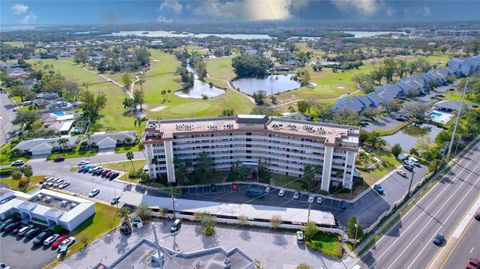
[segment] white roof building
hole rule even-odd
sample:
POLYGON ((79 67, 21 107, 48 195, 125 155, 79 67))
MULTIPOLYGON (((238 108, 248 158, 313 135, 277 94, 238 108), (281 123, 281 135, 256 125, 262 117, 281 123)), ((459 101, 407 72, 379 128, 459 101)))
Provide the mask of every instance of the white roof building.
POLYGON ((58 225, 67 230, 71 231, 87 219, 95 214, 95 202, 69 195, 53 191, 43 189, 33 193, 29 194, 17 191, 1 188, 0 191, 0 218, 3 219, 13 214, 19 214, 23 220, 29 221, 51 227, 58 225))

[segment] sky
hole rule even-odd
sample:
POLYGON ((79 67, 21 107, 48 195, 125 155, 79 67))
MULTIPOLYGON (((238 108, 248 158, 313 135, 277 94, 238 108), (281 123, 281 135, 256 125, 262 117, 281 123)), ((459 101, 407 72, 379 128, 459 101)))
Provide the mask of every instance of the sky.
POLYGON ((58 0, 50 1, 38 0, 24 1, 0 0, 0 25, 27 25, 38 24, 42 25, 97 24, 143 23, 148 22, 204 21, 208 22, 223 21, 284 21, 288 20, 329 21, 438 21, 463 20, 480 20, 480 0, 309 0, 163 0, 153 1, 133 0, 129 1, 109 0, 58 0))

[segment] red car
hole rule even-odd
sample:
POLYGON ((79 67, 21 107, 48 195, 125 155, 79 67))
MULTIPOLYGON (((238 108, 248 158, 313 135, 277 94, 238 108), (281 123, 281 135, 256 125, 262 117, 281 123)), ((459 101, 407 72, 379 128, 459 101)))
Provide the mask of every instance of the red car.
POLYGON ((56 248, 59 247, 60 244, 68 238, 68 236, 66 235, 62 235, 58 237, 52 244, 52 248, 56 248))
POLYGON ((480 260, 475 258, 471 258, 470 257, 469 262, 466 267, 466 269, 476 269, 480 268, 480 260))
POLYGON ((232 183, 231 184, 232 191, 237 191, 238 189, 238 184, 234 182, 232 183))
POLYGON ((65 160, 65 157, 63 156, 59 156, 55 158, 54 161, 57 162, 61 162, 65 160))

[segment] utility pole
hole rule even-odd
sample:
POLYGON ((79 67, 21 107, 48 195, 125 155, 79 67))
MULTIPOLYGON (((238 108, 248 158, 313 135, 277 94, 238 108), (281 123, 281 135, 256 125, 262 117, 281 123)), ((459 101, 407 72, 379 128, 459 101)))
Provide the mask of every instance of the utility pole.
POLYGON ((355 240, 357 240, 358 227, 358 223, 356 223, 354 224, 355 230, 355 240))
POLYGON ((467 79, 463 90, 462 93, 460 106, 458 109, 457 117, 456 121, 452 135, 450 143, 448 149, 447 157, 447 161, 448 161, 452 150, 453 143, 454 141, 457 128, 458 125, 460 120, 462 108, 463 108, 464 100, 465 93, 468 86, 468 79, 467 79))
POLYGON ((309 203, 308 210, 307 223, 310 221, 310 217, 311 207, 312 203, 309 203))
POLYGON ((408 191, 408 197, 410 197, 411 193, 411 188, 415 172, 413 171, 415 170, 412 170, 412 174, 410 180, 408 191))
POLYGON ((172 182, 171 189, 171 195, 172 203, 173 215, 174 219, 176 219, 176 215, 175 202, 174 191, 173 184, 172 182))

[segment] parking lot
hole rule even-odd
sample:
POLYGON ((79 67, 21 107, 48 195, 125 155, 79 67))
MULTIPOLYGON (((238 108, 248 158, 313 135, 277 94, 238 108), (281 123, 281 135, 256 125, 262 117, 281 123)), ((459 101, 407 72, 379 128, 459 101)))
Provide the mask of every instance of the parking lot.
POLYGON ((34 246, 31 238, 30 240, 24 237, 18 237, 13 234, 2 233, 0 237, 0 260, 7 265, 13 268, 28 269, 39 269, 50 263, 56 258, 57 252, 49 247, 46 247, 42 245, 38 246, 34 246))

